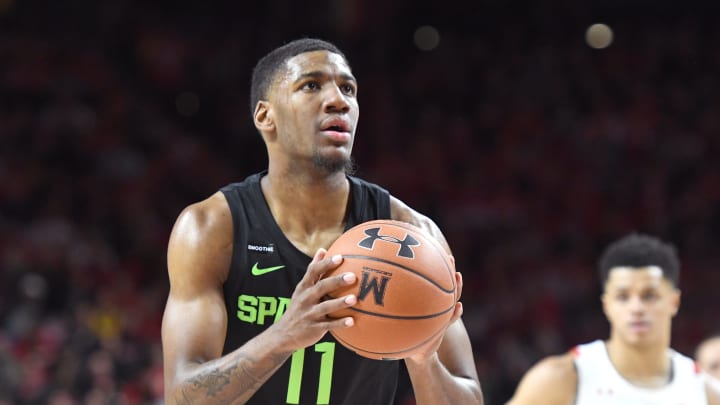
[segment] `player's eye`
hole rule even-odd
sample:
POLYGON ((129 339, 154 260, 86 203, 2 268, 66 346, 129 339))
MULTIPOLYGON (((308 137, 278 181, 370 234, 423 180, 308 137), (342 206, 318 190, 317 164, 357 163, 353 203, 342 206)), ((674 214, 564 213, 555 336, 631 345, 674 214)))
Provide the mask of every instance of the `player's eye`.
POLYGON ((650 292, 647 292, 642 295, 642 299, 645 301, 654 301, 658 299, 660 297, 659 296, 656 292, 652 291, 648 291, 650 292))
POLYGON ((355 95, 356 93, 356 89, 354 85, 348 84, 344 84, 340 86, 342 92, 347 95, 355 95))
POLYGON ((309 82, 304 83, 301 89, 311 91, 316 91, 320 89, 320 84, 317 82, 313 81, 309 81, 309 82))

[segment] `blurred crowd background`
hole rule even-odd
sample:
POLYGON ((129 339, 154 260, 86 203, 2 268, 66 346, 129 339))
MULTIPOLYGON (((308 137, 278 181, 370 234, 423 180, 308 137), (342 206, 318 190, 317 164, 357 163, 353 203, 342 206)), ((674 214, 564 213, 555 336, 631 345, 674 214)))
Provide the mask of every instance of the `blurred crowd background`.
MULTIPOLYGON (((674 324, 673 347, 689 355, 702 337, 720 328, 720 87, 720 7, 715 2, 613 1, 598 2, 406 1, 374 0, 231 2, 191 2, 0 0, 0 404, 162 404, 162 369, 159 327, 168 288, 165 257, 168 235, 181 208, 266 167, 265 149, 252 124, 248 104, 249 75, 257 59, 277 45, 305 35, 332 40, 345 51, 358 78, 361 116, 356 142, 357 174, 381 185, 412 206, 434 218, 446 234, 465 279, 465 316, 488 405, 507 401, 522 374, 542 356, 564 352, 576 344, 608 335, 601 309, 595 262, 605 244, 631 231, 651 232, 677 244, 682 260, 683 306, 674 324), (585 29, 598 21, 613 28, 613 42, 603 50, 586 44, 585 29)), ((414 403, 404 382, 397 404, 414 403)))

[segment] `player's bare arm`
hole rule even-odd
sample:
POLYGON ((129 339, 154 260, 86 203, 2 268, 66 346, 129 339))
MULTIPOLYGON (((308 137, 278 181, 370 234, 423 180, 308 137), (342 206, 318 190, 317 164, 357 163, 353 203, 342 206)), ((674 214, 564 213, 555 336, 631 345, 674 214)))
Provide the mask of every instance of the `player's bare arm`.
POLYGON ((317 342, 330 328, 347 327, 347 319, 327 320, 326 314, 354 304, 345 297, 322 302, 322 297, 336 288, 354 282, 339 276, 318 281, 325 272, 337 266, 340 261, 324 257, 324 251, 319 251, 313 259, 305 276, 298 285, 291 299, 292 303, 280 321, 239 348, 222 357, 222 353, 228 319, 222 292, 222 285, 228 274, 232 254, 233 234, 231 215, 226 201, 221 192, 208 199, 185 209, 180 215, 171 234, 168 251, 168 269, 170 280, 170 292, 163 319, 162 331, 165 383, 165 399, 167 404, 241 404, 251 397, 296 349, 317 342))
MULTIPOLYGON (((458 301, 450 325, 444 335, 428 345, 426 350, 405 360, 417 404, 483 404, 482 392, 474 362, 471 344, 467 331, 461 319, 463 305, 458 301)), ((449 255, 452 254, 447 241, 438 227, 431 219, 417 212, 396 198, 391 197, 391 213, 392 219, 410 223, 423 229, 435 237, 443 246, 449 255)), ((462 274, 457 271, 458 298, 462 290, 462 274)))
POLYGON ((577 385, 577 374, 571 354, 557 356, 551 356, 539 362, 528 371, 520 382, 514 396, 506 405, 572 405, 575 400, 577 385))

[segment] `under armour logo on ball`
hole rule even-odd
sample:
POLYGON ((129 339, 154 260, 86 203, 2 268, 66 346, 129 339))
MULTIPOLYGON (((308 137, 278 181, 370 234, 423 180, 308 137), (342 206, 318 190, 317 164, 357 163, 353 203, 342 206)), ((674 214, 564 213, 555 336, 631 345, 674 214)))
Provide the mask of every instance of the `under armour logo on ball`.
POLYGON ((411 246, 417 246, 421 244, 412 236, 408 234, 402 240, 396 237, 389 235, 381 235, 379 234, 381 227, 374 228, 366 229, 364 232, 368 237, 362 240, 358 244, 358 246, 371 250, 373 249, 375 241, 379 239, 386 242, 394 243, 400 245, 396 256, 412 259, 414 258, 414 253, 411 246))

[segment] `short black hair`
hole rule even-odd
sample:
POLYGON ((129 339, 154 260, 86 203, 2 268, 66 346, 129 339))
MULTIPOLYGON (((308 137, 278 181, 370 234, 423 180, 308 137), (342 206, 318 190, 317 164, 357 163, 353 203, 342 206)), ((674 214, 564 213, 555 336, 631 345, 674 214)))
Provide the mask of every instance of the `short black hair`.
POLYGON ((284 66, 288 59, 303 53, 323 50, 340 55, 345 61, 349 65, 347 58, 339 49, 336 45, 324 40, 312 38, 301 38, 290 42, 273 50, 259 60, 253 69, 250 93, 250 106, 251 114, 253 114, 258 101, 267 99, 267 93, 277 74, 284 66))
POLYGON ((601 256, 598 262, 598 266, 602 287, 607 281, 610 270, 616 267, 641 267, 656 266, 662 269, 664 278, 668 279, 676 288, 679 284, 680 262, 675 246, 656 237, 638 233, 632 233, 610 244, 601 256))

